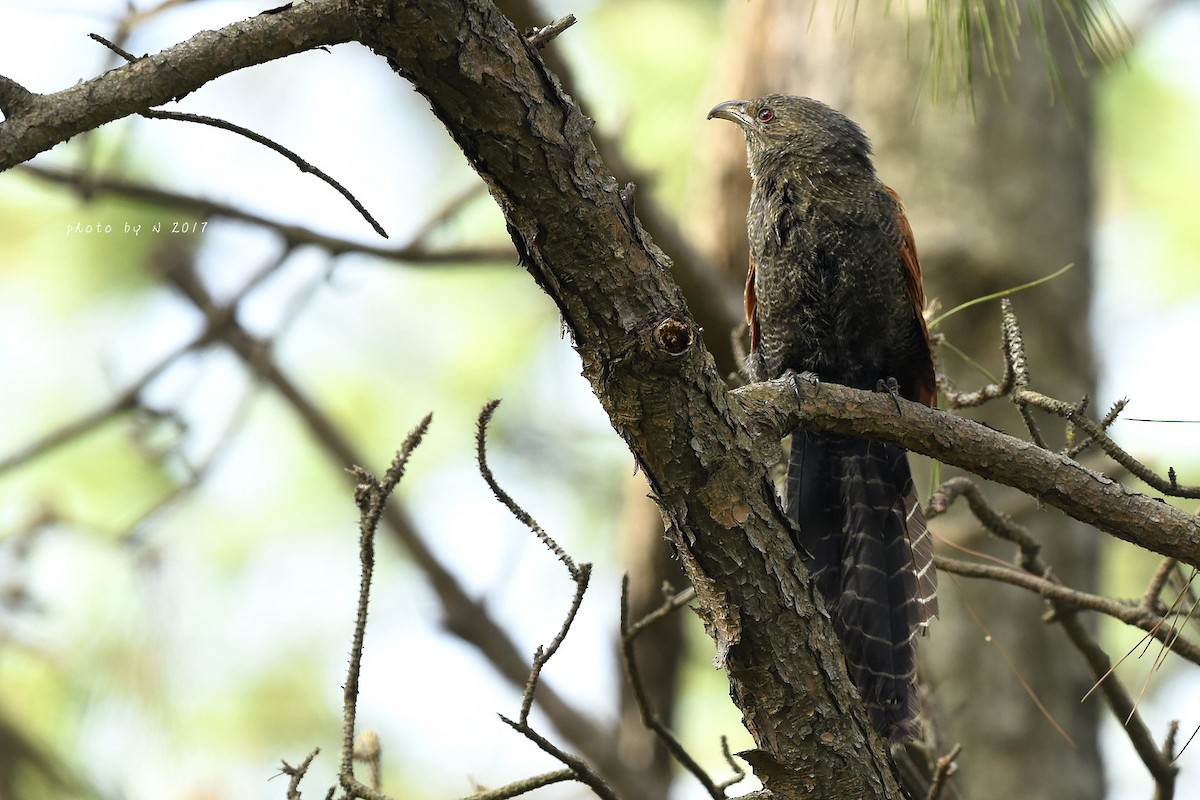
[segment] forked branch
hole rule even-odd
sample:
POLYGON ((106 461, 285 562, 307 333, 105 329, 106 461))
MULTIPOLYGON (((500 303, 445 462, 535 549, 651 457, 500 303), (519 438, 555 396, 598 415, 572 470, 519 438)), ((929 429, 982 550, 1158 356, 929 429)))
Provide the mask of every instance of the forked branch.
POLYGON ((602 800, 618 800, 617 795, 607 783, 585 760, 560 748, 533 728, 528 722, 542 670, 557 651, 568 634, 577 614, 587 588, 591 572, 591 564, 586 563, 578 565, 544 529, 499 486, 487 462, 486 443, 487 426, 500 402, 494 399, 486 404, 479 415, 476 440, 478 464, 481 474, 499 501, 507 507, 514 516, 531 530, 565 567, 576 587, 570 607, 559 630, 548 646, 537 647, 522 696, 520 711, 516 721, 501 714, 501 720, 533 742, 542 750, 562 763, 571 773, 571 778, 586 785, 602 800))

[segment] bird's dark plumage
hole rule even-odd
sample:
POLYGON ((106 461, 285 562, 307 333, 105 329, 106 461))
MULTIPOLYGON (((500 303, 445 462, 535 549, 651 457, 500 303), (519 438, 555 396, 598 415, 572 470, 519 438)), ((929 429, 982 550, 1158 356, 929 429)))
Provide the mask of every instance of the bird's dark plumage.
MULTIPOLYGON (((898 196, 876 177, 867 138, 855 123, 828 106, 807 98, 770 94, 757 100, 720 103, 708 115, 736 122, 744 131, 753 185, 747 222, 751 257, 746 286, 746 312, 751 334, 750 374, 755 381, 809 371, 826 380, 869 390, 893 378, 902 397, 929 405, 935 403, 936 385, 927 330, 923 318, 924 296, 914 239, 898 196)), ((917 499, 905 451, 893 445, 852 437, 796 430, 793 435, 787 475, 787 511, 799 528, 801 550, 812 556, 808 566, 842 640, 848 668, 877 731, 896 741, 912 735, 917 711, 915 637, 937 613, 931 542, 917 499)))

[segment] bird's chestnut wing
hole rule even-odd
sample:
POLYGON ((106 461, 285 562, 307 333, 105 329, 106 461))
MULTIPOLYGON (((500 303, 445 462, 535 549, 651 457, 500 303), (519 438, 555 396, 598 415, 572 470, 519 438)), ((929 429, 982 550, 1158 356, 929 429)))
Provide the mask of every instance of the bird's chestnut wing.
POLYGON ((896 376, 900 380, 903 394, 909 399, 931 406, 936 406, 936 381, 927 326, 924 318, 925 298, 922 282, 921 270, 911 226, 905 214, 902 201, 897 193, 889 187, 884 188, 895 203, 896 227, 900 234, 899 253, 902 265, 906 292, 913 306, 919 333, 919 339, 910 358, 908 375, 896 376))

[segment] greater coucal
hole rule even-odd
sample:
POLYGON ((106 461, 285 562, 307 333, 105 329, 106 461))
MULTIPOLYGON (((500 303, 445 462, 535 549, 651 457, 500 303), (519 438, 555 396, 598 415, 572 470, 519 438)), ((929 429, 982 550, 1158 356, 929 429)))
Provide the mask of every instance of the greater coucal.
MULTIPOLYGON (((818 379, 866 389, 887 388, 911 400, 934 406, 936 385, 928 334, 923 315, 924 295, 912 232, 897 194, 877 179, 868 139, 857 124, 823 103, 804 97, 769 95, 756 100, 723 102, 707 114, 737 123, 745 135, 753 184, 748 215, 750 261, 744 297, 752 347, 748 365, 752 380, 764 380, 792 373, 814 373, 818 379)), ((793 432, 787 475, 787 512, 799 529, 798 545, 843 644, 847 667, 877 732, 897 742, 914 735, 917 711, 915 637, 937 613, 932 544, 915 491, 905 451, 894 445, 853 437, 797 430, 793 432)))

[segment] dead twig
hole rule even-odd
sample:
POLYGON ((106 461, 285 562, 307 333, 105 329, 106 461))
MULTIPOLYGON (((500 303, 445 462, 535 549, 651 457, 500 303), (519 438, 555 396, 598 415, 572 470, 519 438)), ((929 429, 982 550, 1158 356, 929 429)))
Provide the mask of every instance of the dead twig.
POLYGON ((953 774, 957 757, 961 754, 962 744, 955 744, 948 753, 936 760, 933 778, 927 796, 927 800, 939 800, 944 792, 949 776, 953 774))
POLYGON ((487 426, 500 402, 494 399, 485 405, 478 418, 476 441, 478 465, 482 476, 498 500, 507 507, 514 516, 531 530, 565 567, 576 586, 570 607, 557 633, 549 645, 537 647, 522 696, 520 711, 517 721, 500 714, 501 720, 562 763, 573 773, 573 779, 586 785, 603 800, 618 800, 617 796, 600 775, 583 759, 561 749, 532 727, 528 720, 537 690, 542 670, 564 641, 575 619, 590 580, 591 564, 577 564, 545 530, 499 486, 487 462, 486 443, 487 426))
POLYGON ((570 769, 561 769, 512 782, 496 789, 481 791, 462 798, 460 800, 506 800, 529 793, 539 788, 557 783, 575 779, 575 772, 570 769))
POLYGON ((935 567, 940 571, 967 577, 997 581, 1029 590, 1044 598, 1074 609, 1096 611, 1143 630, 1150 636, 1170 646, 1174 653, 1200 666, 1200 645, 1179 635, 1173 626, 1167 624, 1164 617, 1141 605, 1135 605, 1077 590, 1052 580, 1010 567, 982 564, 936 555, 934 559, 935 567))
POLYGON ((635 639, 656 622, 690 603, 697 596, 694 587, 689 587, 676 593, 669 584, 664 584, 663 588, 664 596, 664 601, 661 606, 645 615, 642 619, 630 625, 624 633, 631 641, 635 639))
POLYGON ((299 785, 313 761, 320 751, 319 747, 314 749, 298 766, 293 767, 285 761, 281 762, 280 774, 289 776, 289 783, 286 796, 288 800, 301 800, 299 785))
POLYGON ((360 513, 360 551, 361 573, 359 594, 352 642, 350 662, 343 694, 343 725, 339 774, 339 782, 348 795, 373 800, 381 796, 377 791, 358 782, 354 776, 354 733, 361 664, 375 554, 375 535, 389 497, 403 476, 409 457, 421 441, 431 422, 432 415, 427 415, 408 436, 381 480, 375 478, 362 466, 353 466, 350 471, 358 482, 354 494, 360 513))
MULTIPOLYGON (((278 153, 288 159, 302 172, 312 174, 329 185, 337 191, 356 209, 381 237, 388 238, 386 231, 365 208, 360 201, 334 178, 305 160, 293 151, 269 138, 249 129, 221 119, 207 116, 181 112, 173 112, 149 109, 137 113, 145 118, 181 121, 204 125, 228 131, 244 137, 278 153)), ((138 59, 109 40, 92 32, 89 37, 100 43, 131 63, 138 59)))
POLYGON ((1187 486, 1179 484, 1172 468, 1165 479, 1117 445, 1107 432, 1128 402, 1128 398, 1117 401, 1101 421, 1086 417, 1087 397, 1077 403, 1069 403, 1049 397, 1028 388, 1030 381, 1022 334, 1010 298, 1002 298, 1001 303, 1003 349, 1005 356, 1005 371, 1002 380, 974 392, 961 393, 948 390, 944 392, 949 408, 977 406, 1002 396, 1008 396, 1020 413, 1034 443, 1045 449, 1045 441, 1030 410, 1037 409, 1061 418, 1071 425, 1070 440, 1076 430, 1085 436, 1081 441, 1069 443, 1062 453, 1072 459, 1088 448, 1098 447, 1124 468, 1148 485, 1168 496, 1187 498, 1200 498, 1200 486, 1187 486))
MULTIPOLYGON (((721 800, 725 797, 724 786, 718 785, 684 748, 652 706, 638 667, 634 650, 634 639, 637 634, 633 632, 629 617, 629 578, 627 574, 622 578, 620 615, 620 651, 622 664, 627 678, 633 690, 635 701, 640 713, 643 724, 657 736, 671 756, 698 781, 713 800, 721 800)), ((675 597, 668 597, 661 608, 652 613, 652 622, 680 606, 674 603, 675 597)), ((650 623, 643 618, 638 633, 650 623)))
POLYGON ((88 33, 89 38, 101 44, 131 64, 139 59, 114 42, 96 33, 88 33))
POLYGON ((1184 498, 1200 498, 1200 486, 1179 484, 1173 468, 1168 470, 1168 476, 1163 478, 1118 445, 1108 434, 1102 425, 1084 416, 1077 406, 1060 401, 1030 390, 1021 390, 1014 395, 1014 400, 1022 407, 1034 407, 1063 418, 1087 435, 1090 442, 1101 449, 1115 461, 1149 486, 1168 496, 1184 498))
MULTIPOLYGON (((402 508, 391 502, 383 509, 383 521, 425 576, 438 597, 446 629, 478 650, 500 675, 515 686, 525 686, 530 664, 487 607, 468 596, 457 577, 441 562, 418 534, 402 508)), ((279 366, 266 342, 250 334, 234 319, 230 319, 220 339, 254 374, 277 393, 282 401, 294 411, 319 448, 342 469, 346 465, 365 463, 364 459, 329 414, 325 413, 279 366)), ((559 731, 592 760, 611 769, 620 769, 620 761, 608 729, 598 725, 565 700, 551 686, 541 685, 538 704, 559 731)), ((220 316, 220 308, 192 270, 177 270, 168 274, 168 280, 211 321, 220 316)))
POLYGON ((534 29, 526 34, 526 40, 533 49, 540 49, 577 22, 576 17, 572 14, 568 14, 543 27, 534 29))
MULTIPOLYGON (((1041 560, 1037 543, 1022 526, 992 509, 973 483, 965 479, 953 479, 946 491, 935 492, 939 502, 931 504, 930 517, 937 516, 958 496, 966 496, 972 510, 989 531, 1018 545, 1017 559, 1021 568, 1037 581, 1026 584, 1047 599, 1053 611, 1046 620, 1057 622, 1088 664, 1102 693, 1115 716, 1124 721, 1124 728, 1135 750, 1159 786, 1172 786, 1177 768, 1164 758, 1143 720, 1137 712, 1137 704, 1113 673, 1113 666, 1106 653, 1078 620, 1076 604, 1106 605, 1105 612, 1115 611, 1120 607, 1116 602, 1079 593, 1062 586, 1048 565, 1041 560)), ((959 567, 966 567, 977 576, 983 575, 1019 585, 1026 580, 1013 577, 1022 574, 1015 569, 954 562, 935 556, 938 569, 968 574, 959 567)), ((1150 633, 1163 639, 1164 647, 1173 647, 1179 642, 1176 630, 1162 631, 1161 617, 1150 633)), ((1143 604, 1136 609, 1139 625, 1142 613, 1148 616, 1154 613, 1143 604)))
POLYGON ((271 230, 284 239, 289 246, 311 245, 322 249, 334 256, 350 253, 361 253, 392 261, 423 265, 466 265, 484 262, 513 262, 515 253, 510 243, 431 250, 418 239, 402 246, 383 247, 318 233, 307 228, 264 217, 226 203, 185 195, 136 182, 116 178, 97 176, 74 170, 63 170, 25 164, 17 168, 17 172, 49 182, 78 188, 84 196, 114 195, 190 214, 202 219, 219 218, 242 222, 271 230))

